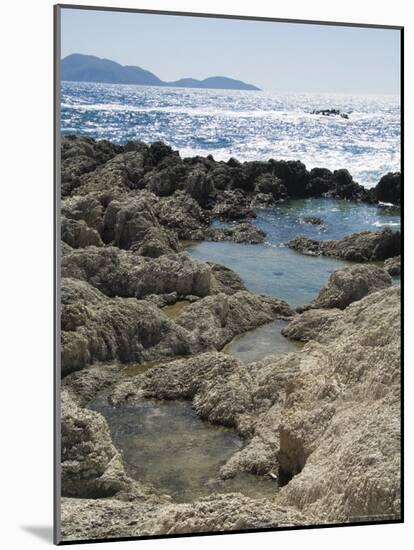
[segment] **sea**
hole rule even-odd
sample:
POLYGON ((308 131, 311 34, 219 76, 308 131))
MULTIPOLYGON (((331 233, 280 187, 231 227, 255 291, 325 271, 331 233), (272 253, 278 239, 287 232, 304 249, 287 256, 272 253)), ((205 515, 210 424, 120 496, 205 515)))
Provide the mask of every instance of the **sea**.
MULTIPOLYGON (((356 181, 368 188, 376 184, 384 173, 400 170, 400 105, 398 96, 376 95, 281 94, 276 92, 228 91, 67 82, 61 82, 61 127, 64 134, 79 134, 121 143, 138 139, 148 143, 161 140, 179 150, 182 157, 212 154, 216 160, 227 160, 233 156, 241 161, 276 159, 301 160, 309 168, 348 169, 356 181), (311 114, 313 110, 330 108, 348 114, 349 118, 311 114)), ((229 242, 196 242, 188 248, 194 258, 224 264, 239 273, 247 287, 254 292, 270 294, 295 306, 304 304, 314 299, 333 271, 348 264, 337 259, 304 256, 286 247, 286 242, 299 235, 320 239, 338 239, 358 231, 376 231, 388 226, 397 230, 400 226, 400 214, 371 205, 331 199, 302 199, 288 201, 269 210, 258 210, 255 224, 266 232, 266 243, 258 245, 248 245, 229 242), (323 221, 322 227, 304 224, 305 216, 319 216, 323 221)))
POLYGON ((121 144, 129 140, 139 139, 148 143, 160 140, 179 150, 182 157, 212 154, 216 160, 227 160, 232 156, 241 161, 277 159, 300 160, 310 169, 317 166, 332 169, 347 168, 357 182, 367 187, 375 185, 384 173, 400 170, 400 97, 392 95, 298 94, 258 91, 213 90, 91 83, 61 82, 61 127, 64 134, 81 134, 100 139, 108 139, 121 144), (348 119, 337 116, 314 115, 312 110, 337 109, 350 115, 348 119))

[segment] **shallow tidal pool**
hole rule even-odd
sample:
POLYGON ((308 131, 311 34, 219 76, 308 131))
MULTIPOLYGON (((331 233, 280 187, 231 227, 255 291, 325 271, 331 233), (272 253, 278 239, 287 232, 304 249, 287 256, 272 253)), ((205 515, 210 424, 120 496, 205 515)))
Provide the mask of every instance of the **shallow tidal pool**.
POLYGON ((257 476, 243 473, 232 479, 224 481, 219 478, 219 470, 233 454, 243 448, 244 442, 235 431, 205 422, 198 417, 188 401, 163 401, 143 399, 135 403, 125 403, 115 407, 109 404, 106 392, 102 392, 89 407, 103 414, 108 422, 115 446, 121 450, 127 472, 133 478, 152 485, 162 493, 171 495, 176 502, 190 502, 215 492, 240 492, 253 498, 272 498, 278 490, 278 484, 266 476, 257 476))
POLYGON ((279 354, 297 351, 302 347, 302 344, 290 340, 286 338, 281 334, 281 330, 288 324, 287 321, 278 320, 263 325, 253 330, 240 335, 235 338, 228 344, 224 347, 223 352, 233 356, 245 363, 248 363, 261 360, 268 355, 279 354))
MULTIPOLYGON (((265 293, 286 301, 294 307, 308 303, 314 299, 333 271, 352 263, 333 258, 307 256, 285 247, 288 241, 300 235, 319 240, 340 239, 355 232, 368 231, 378 231, 387 226, 398 230, 400 226, 400 213, 379 208, 373 205, 342 200, 321 198, 290 200, 271 209, 257 210, 257 218, 251 222, 266 233, 265 243, 256 245, 241 244, 232 242, 206 242, 194 243, 187 249, 196 260, 214 262, 227 266, 238 273, 249 290, 258 293, 265 293), (304 223, 304 217, 320 217, 323 225, 315 225, 304 223)), ((220 222, 213 225, 224 225, 220 222)))

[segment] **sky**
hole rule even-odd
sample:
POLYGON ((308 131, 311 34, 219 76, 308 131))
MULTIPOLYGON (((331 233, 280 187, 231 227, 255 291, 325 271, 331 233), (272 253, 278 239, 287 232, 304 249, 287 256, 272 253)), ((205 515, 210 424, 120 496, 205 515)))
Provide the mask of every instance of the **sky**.
POLYGON ((72 53, 82 53, 110 59, 124 65, 136 65, 151 71, 164 81, 171 81, 186 77, 202 79, 211 76, 226 76, 253 84, 264 90, 301 93, 312 92, 398 94, 400 83, 400 34, 398 30, 239 20, 72 9, 61 10, 61 50, 62 58, 72 53))

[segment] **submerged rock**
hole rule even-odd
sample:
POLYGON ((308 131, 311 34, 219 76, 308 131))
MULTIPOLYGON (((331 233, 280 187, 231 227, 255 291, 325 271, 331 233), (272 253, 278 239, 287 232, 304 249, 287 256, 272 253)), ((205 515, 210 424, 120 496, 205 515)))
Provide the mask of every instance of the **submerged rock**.
POLYGON ((307 224, 313 225, 317 225, 321 226, 325 224, 324 223, 323 221, 320 217, 314 216, 306 216, 303 218, 303 222, 307 224))
POLYGON ((350 304, 358 300, 371 293, 391 286, 392 280, 389 274, 383 269, 374 265, 355 265, 336 270, 330 277, 327 283, 321 290, 318 296, 311 304, 297 308, 301 311, 308 309, 320 309, 333 308, 344 309, 350 304))
POLYGON ((204 233, 204 239, 214 241, 232 241, 237 243, 258 244, 262 243, 264 241, 265 235, 264 231, 260 230, 250 223, 246 222, 246 223, 239 224, 232 227, 218 228, 208 228, 204 233))
POLYGON ((367 231, 359 233, 355 233, 337 241, 333 240, 319 241, 303 236, 297 237, 287 243, 289 247, 301 253, 315 256, 322 255, 335 257, 350 261, 362 262, 373 261, 380 261, 400 254, 401 248, 401 237, 400 232, 386 228, 379 232, 373 232, 367 231))

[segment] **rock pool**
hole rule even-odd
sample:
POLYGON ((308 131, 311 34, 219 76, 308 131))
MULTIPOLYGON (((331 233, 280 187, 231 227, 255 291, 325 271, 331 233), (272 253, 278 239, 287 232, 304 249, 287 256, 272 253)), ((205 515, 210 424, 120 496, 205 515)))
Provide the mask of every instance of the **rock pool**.
POLYGON ((301 234, 314 239, 340 239, 354 232, 379 230, 387 225, 397 230, 400 225, 400 213, 364 203, 358 203, 342 200, 321 198, 317 199, 305 199, 289 200, 271 209, 256 211, 255 225, 266 232, 265 244, 249 245, 230 242, 207 242, 193 243, 188 249, 193 257, 202 261, 210 261, 222 264, 236 271, 250 290, 259 293, 266 293, 286 301, 292 306, 302 305, 314 299, 332 272, 350 263, 333 258, 304 256, 286 247, 284 243, 301 234), (323 222, 322 226, 305 223, 304 217, 320 217, 323 222))
POLYGON ((160 491, 170 495, 178 502, 189 502, 216 492, 240 492, 248 496, 259 498, 274 496, 279 487, 271 478, 240 473, 236 478, 224 481, 219 478, 219 471, 232 454, 241 449, 244 443, 234 431, 202 421, 195 413, 190 403, 186 401, 161 401, 146 399, 133 403, 125 403, 115 407, 110 405, 107 399, 108 392, 101 392, 89 407, 103 414, 108 421, 114 444, 121 450, 128 474, 135 479, 151 484, 160 491))

